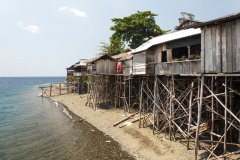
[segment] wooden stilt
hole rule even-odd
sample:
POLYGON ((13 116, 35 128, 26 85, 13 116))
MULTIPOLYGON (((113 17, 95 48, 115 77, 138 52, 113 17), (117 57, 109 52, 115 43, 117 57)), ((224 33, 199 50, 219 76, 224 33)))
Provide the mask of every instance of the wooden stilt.
MULTIPOLYGON (((189 100, 189 117, 188 130, 187 139, 189 140, 190 136, 190 129, 192 122, 192 100, 193 94, 194 82, 192 82, 191 85, 191 90, 189 100)), ((188 140, 187 146, 188 151, 190 149, 189 146, 189 141, 188 140)))
MULTIPOLYGON (((212 111, 211 116, 211 132, 214 132, 214 114, 212 111)), ((211 89, 213 92, 214 88, 214 77, 211 77, 211 89)), ((214 98, 212 95, 211 100, 211 109, 214 110, 214 98)), ((211 133, 211 140, 213 143, 213 136, 211 133)), ((215 144, 211 143, 212 146, 215 144)))
POLYGON ((198 82, 201 83, 199 98, 198 112, 197 127, 196 134, 195 139, 196 137, 195 142, 195 160, 199 159, 198 158, 199 142, 199 130, 201 118, 202 106, 203 89, 204 87, 204 76, 201 76, 201 80, 198 82))
POLYGON ((141 121, 142 113, 142 100, 143 94, 142 96, 143 92, 142 89, 143 85, 143 81, 142 81, 140 89, 140 96, 139 101, 140 99, 139 106, 139 119, 140 117, 139 124, 139 128, 141 128, 142 124, 142 119, 141 121))
POLYGON ((59 83, 59 95, 61 95, 61 83, 59 83))
POLYGON ((51 82, 50 89, 50 93, 49 95, 51 98, 52 94, 52 84, 51 82))
MULTIPOLYGON (((226 147, 227 137, 227 110, 226 109, 228 104, 228 100, 227 85, 227 78, 225 75, 225 107, 226 107, 224 111, 224 123, 225 121, 224 126, 224 154, 226 154, 227 146, 226 147)), ((223 158, 226 159, 226 157, 223 158)))

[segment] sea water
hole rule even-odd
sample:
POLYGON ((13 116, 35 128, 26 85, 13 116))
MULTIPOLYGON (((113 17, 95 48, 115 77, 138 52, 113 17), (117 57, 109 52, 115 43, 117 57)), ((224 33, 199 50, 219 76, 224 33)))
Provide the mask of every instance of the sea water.
MULTIPOLYGON (((67 160, 84 159, 134 159, 121 149, 118 144, 109 137, 105 135, 86 122, 79 122, 76 116, 69 115, 70 113, 61 105, 57 105, 47 98, 43 98, 38 96, 41 91, 37 86, 48 83, 61 82, 65 81, 63 77, 36 77, 32 78, 0 78, 0 160, 8 160, 43 159, 69 159, 67 160)), ((86 106, 78 106, 82 108, 86 106)))

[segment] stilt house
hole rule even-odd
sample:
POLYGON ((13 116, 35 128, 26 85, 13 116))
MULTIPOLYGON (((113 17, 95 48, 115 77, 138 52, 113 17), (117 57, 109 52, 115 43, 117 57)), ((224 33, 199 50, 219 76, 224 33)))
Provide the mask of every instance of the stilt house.
POLYGON ((202 58, 201 67, 201 71, 204 73, 240 73, 240 13, 230 15, 226 16, 212 20, 204 22, 194 26, 197 27, 201 27, 202 31, 201 36, 201 60, 202 58))
POLYGON ((74 69, 74 65, 69 66, 71 67, 66 68, 67 72, 67 77, 72 76, 73 76, 74 69))
POLYGON ((80 59, 80 61, 74 65, 73 70, 74 68, 73 76, 77 77, 86 75, 87 73, 87 68, 86 59, 80 59))
POLYGON ((68 68, 66 68, 67 72, 67 76, 72 76, 77 77, 82 76, 87 74, 87 68, 86 59, 80 59, 80 61, 76 63, 73 65, 72 65, 68 68))
POLYGON ((121 62, 123 67, 123 75, 124 75, 128 76, 133 74, 133 70, 132 66, 133 68, 132 62, 133 64, 133 55, 132 54, 128 54, 127 56, 120 59, 119 58, 119 62, 121 62))
POLYGON ((93 58, 86 61, 87 63, 87 69, 89 74, 116 74, 116 62, 111 56, 107 55, 100 55, 102 56, 98 56, 93 58))
POLYGON ((201 41, 201 29, 195 29, 191 28, 184 30, 176 31, 156 37, 150 40, 134 50, 132 51, 133 57, 133 75, 144 74, 169 75, 176 74, 194 74, 199 73, 200 69, 200 65, 201 59, 200 61, 201 41))
POLYGON ((130 50, 124 53, 119 54, 114 56, 111 56, 118 62, 116 63, 121 63, 122 69, 122 74, 128 76, 128 75, 132 75, 132 57, 133 57, 130 50))

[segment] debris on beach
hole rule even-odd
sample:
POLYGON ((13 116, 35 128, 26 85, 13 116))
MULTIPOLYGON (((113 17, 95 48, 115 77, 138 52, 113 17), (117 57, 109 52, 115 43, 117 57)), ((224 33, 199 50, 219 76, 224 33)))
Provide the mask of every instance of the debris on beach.
POLYGON ((54 103, 57 107, 59 105, 58 102, 54 102, 54 103))
POLYGON ((131 121, 127 121, 123 123, 124 124, 118 127, 121 128, 122 128, 126 126, 131 126, 133 123, 131 121))
POLYGON ((130 119, 131 118, 132 118, 140 112, 136 112, 136 113, 130 115, 122 120, 119 121, 113 124, 113 127, 115 127, 120 124, 130 119))

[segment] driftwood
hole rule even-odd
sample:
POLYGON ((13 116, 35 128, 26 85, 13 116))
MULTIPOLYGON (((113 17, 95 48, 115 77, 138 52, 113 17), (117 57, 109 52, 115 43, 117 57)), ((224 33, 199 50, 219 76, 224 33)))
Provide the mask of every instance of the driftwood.
POLYGON ((142 117, 140 117, 132 121, 132 123, 134 123, 150 115, 150 113, 142 117))
POLYGON ((113 127, 115 127, 125 121, 131 118, 140 112, 136 112, 136 113, 130 115, 122 120, 119 121, 113 124, 113 127))

